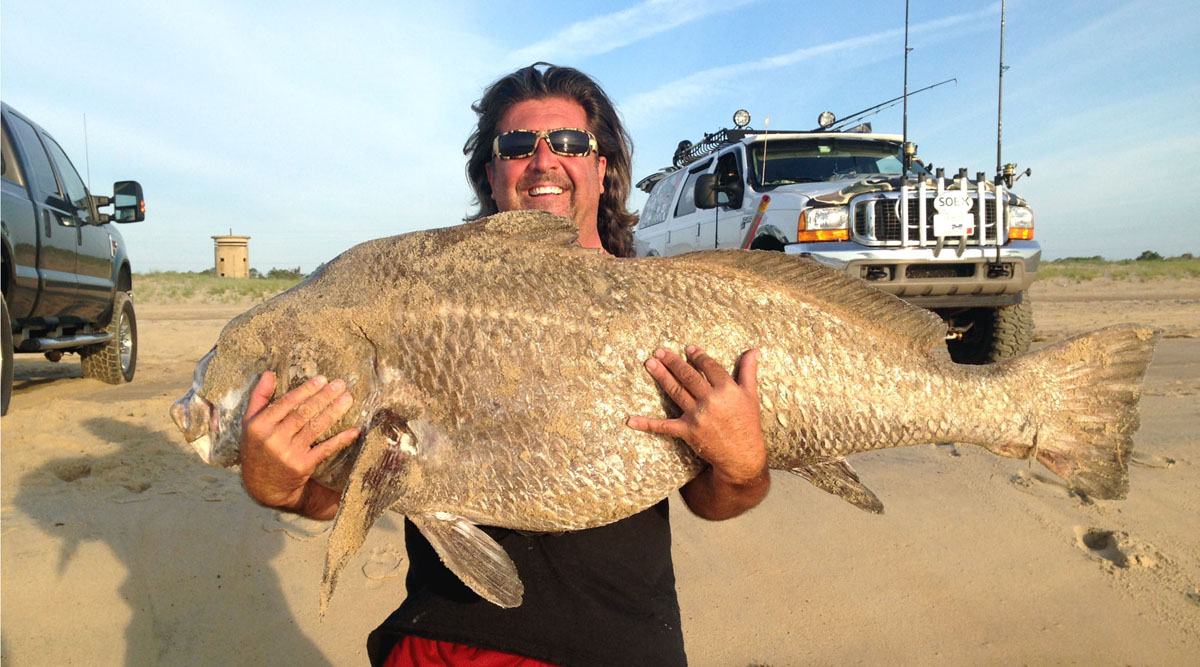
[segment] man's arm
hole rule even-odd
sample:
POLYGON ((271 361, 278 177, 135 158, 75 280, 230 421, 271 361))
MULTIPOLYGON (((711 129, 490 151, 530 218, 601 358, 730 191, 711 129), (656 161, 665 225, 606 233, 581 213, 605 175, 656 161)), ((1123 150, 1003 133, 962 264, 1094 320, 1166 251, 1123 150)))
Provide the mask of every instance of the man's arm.
POLYGON ((683 499, 693 513, 710 520, 722 520, 735 517, 759 504, 766 495, 770 485, 765 446, 761 429, 757 377, 758 350, 749 350, 738 361, 735 378, 702 350, 694 346, 687 346, 687 360, 665 349, 659 349, 645 365, 652 377, 684 413, 676 419, 655 419, 639 416, 630 417, 627 423, 631 428, 682 438, 711 466, 681 489, 683 499))
POLYGON ((318 444, 315 440, 345 413, 352 404, 352 399, 341 379, 329 384, 323 376, 313 378, 268 405, 274 390, 275 375, 268 370, 253 389, 246 410, 241 437, 241 467, 244 486, 251 497, 261 504, 316 519, 329 520, 336 516, 341 494, 314 481, 311 477, 319 464, 357 438, 359 429, 348 429, 318 444))

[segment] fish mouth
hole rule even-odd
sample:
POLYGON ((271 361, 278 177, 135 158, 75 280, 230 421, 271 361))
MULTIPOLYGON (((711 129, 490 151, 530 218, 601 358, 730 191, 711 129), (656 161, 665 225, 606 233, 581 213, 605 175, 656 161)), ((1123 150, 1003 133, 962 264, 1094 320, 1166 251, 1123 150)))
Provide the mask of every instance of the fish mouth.
POLYGON ((173 403, 170 409, 170 415, 188 443, 194 448, 206 464, 212 464, 214 443, 213 439, 219 436, 220 427, 219 423, 220 411, 218 407, 197 394, 193 388, 183 397, 173 403))
POLYGON ((184 396, 173 403, 170 409, 171 418, 183 435, 185 439, 197 452, 206 464, 212 464, 215 443, 220 434, 220 408, 199 395, 208 365, 216 353, 215 347, 199 361, 194 373, 192 386, 184 396))

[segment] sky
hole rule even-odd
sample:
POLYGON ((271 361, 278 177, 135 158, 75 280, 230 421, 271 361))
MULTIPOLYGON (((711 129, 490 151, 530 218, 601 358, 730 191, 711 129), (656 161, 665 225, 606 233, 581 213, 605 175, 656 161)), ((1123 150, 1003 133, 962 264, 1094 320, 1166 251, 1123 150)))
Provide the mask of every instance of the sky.
MULTIPOLYGON (((904 92, 904 0, 817 2, 778 0, 639 0, 623 2, 504 1, 208 2, 5 0, 0 11, 0 98, 38 122, 60 141, 95 194, 110 194, 112 181, 141 181, 148 202, 145 222, 121 225, 135 272, 211 268, 214 234, 249 234, 251 267, 312 269, 356 243, 382 236, 457 224, 474 209, 461 149, 476 120, 470 107, 492 81, 538 59, 579 68, 599 81, 619 108, 634 142, 634 181, 668 165, 677 142, 730 126, 734 110, 745 108, 756 128, 810 130, 824 109, 843 117, 904 92)), ((1033 171, 1014 188, 1036 211, 1036 235, 1047 259, 1099 255, 1112 259, 1134 258, 1148 248, 1167 256, 1200 252, 1200 215, 1193 203, 1200 178, 1200 5, 1190 0, 1148 2, 1096 0, 1009 0, 1005 14, 1002 160, 1033 171)), ((909 97, 907 133, 927 163, 991 174, 996 166, 1000 2, 910 0, 908 90, 953 78, 957 82, 909 97)), ((869 118, 876 132, 902 132, 902 104, 869 118)), ((639 210, 647 196, 635 190, 629 208, 639 210)))

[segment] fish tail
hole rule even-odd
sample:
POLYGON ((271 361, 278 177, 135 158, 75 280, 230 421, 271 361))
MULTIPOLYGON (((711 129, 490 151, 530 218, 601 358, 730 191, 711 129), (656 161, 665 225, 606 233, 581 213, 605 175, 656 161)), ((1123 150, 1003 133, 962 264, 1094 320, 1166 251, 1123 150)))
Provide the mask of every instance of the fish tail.
POLYGON ((1030 455, 1067 482, 1071 488, 1092 497, 1103 499, 1124 499, 1128 489, 1128 464, 1133 448, 1133 436, 1139 427, 1138 404, 1141 384, 1162 331, 1139 325, 1117 325, 1075 337, 1007 362, 1035 375, 1030 387, 1041 385, 1044 389, 1035 395, 1037 420, 1030 455))

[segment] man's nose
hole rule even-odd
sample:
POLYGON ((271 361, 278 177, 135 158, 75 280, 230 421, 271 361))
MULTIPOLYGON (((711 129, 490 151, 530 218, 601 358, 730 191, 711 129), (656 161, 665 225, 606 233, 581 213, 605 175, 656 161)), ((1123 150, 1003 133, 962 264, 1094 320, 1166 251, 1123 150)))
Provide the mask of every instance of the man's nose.
POLYGON ((534 153, 531 157, 533 165, 541 169, 549 168, 557 164, 557 155, 551 151, 547 139, 542 137, 538 137, 534 153))

